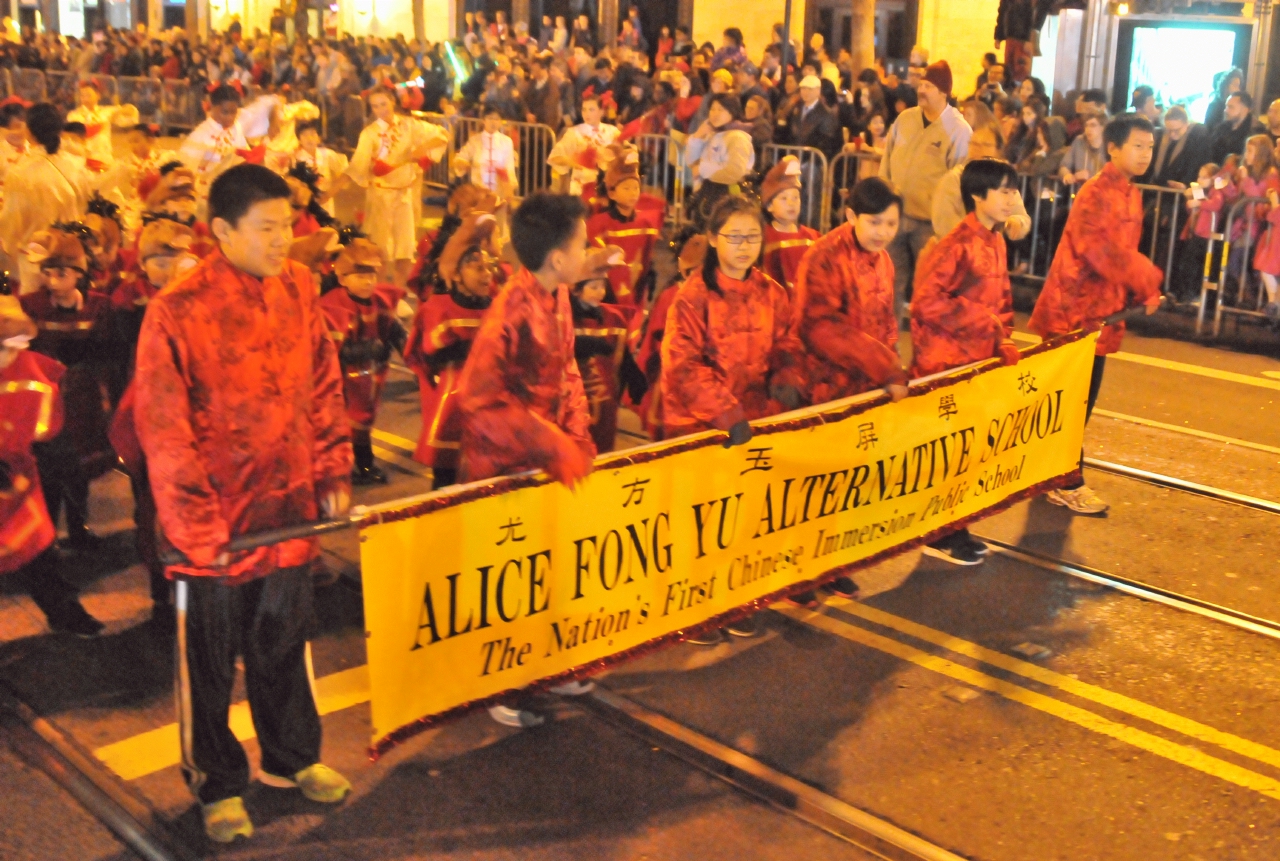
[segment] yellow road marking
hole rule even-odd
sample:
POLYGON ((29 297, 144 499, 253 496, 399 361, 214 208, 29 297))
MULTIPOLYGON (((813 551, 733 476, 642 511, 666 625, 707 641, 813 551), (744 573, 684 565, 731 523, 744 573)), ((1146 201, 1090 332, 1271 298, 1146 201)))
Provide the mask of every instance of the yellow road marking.
MULTIPOLYGON (((1280 391, 1280 380, 1270 379, 1198 365, 1122 351, 1110 354, 1108 358, 1225 381, 1280 391)), ((1015 331, 1011 337, 1015 340, 1030 344, 1039 343, 1042 339, 1037 335, 1015 331)), ((1260 372, 1270 377, 1275 372, 1260 372)))
POLYGON ((371 431, 371 436, 378 441, 383 442, 411 453, 417 450, 417 442, 405 438, 376 428, 371 431))
POLYGON ((1222 748, 1272 766, 1280 767, 1280 751, 1216 729, 1181 716, 1106 689, 1055 672, 1046 668, 1014 658, 870 606, 846 599, 832 597, 827 603, 845 612, 1035 681, 1056 687, 1068 693, 1222 748))
MULTIPOLYGON (((181 763, 181 750, 178 725, 173 723, 94 750, 96 757, 123 779, 133 780, 181 763)), ((322 716, 368 701, 370 696, 367 666, 363 665, 315 679, 317 708, 322 716)), ((233 704, 229 713, 229 725, 238 740, 243 741, 256 737, 248 702, 233 704)))
POLYGON ((1181 433, 1187 435, 1273 454, 1280 454, 1280 447, 1277 447, 1172 424, 1116 412, 1100 408, 1095 408, 1094 414, 1118 420, 1149 427, 1181 433))
POLYGON ((927 669, 1020 703, 1212 776, 1257 792, 1280 801, 1280 781, 1203 753, 1196 749, 1108 719, 1087 710, 1013 684, 836 619, 796 607, 775 606, 775 610, 812 627, 889 654, 927 669))
POLYGON ((387 462, 394 464, 401 469, 416 475, 427 477, 431 475, 430 470, 412 459, 403 456, 397 452, 374 444, 371 449, 378 457, 387 462))

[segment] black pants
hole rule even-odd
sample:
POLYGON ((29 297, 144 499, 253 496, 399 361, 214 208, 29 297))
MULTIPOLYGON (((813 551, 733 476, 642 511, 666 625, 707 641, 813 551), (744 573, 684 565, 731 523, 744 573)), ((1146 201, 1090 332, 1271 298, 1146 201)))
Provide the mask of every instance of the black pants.
MULTIPOLYGON (((1095 356, 1092 371, 1087 402, 1086 421, 1086 426, 1096 405, 1102 383, 1106 360, 1106 356, 1095 356)), ((1073 490, 1083 486, 1084 452, 1082 447, 1080 459, 1081 480, 1063 489, 1073 490)))
POLYGON ((249 783, 250 772, 248 759, 228 724, 237 655, 243 655, 248 699, 261 751, 261 768, 270 774, 288 777, 320 760, 321 727, 307 666, 307 640, 314 626, 314 602, 310 565, 279 570, 261 579, 233 586, 214 578, 190 578, 176 583, 177 631, 176 687, 184 775, 191 790, 206 804, 243 794, 249 783))
POLYGON ((139 476, 130 476, 131 489, 134 498, 135 548, 139 558, 148 569, 151 597, 155 605, 166 607, 171 604, 171 589, 158 554, 156 523, 157 514, 145 466, 139 476))
POLYGON ((453 468, 434 467, 433 470, 433 490, 456 484, 457 480, 457 469, 453 468))
POLYGON ((37 463, 37 468, 50 517, 56 528, 61 512, 65 507, 67 532, 73 537, 85 530, 88 516, 89 481, 79 465, 79 455, 68 433, 64 432, 48 442, 34 444, 33 449, 37 463))
POLYGON ((367 469, 373 467, 374 461, 370 431, 353 429, 352 436, 352 442, 354 457, 354 464, 357 469, 367 469))
POLYGON ((77 588, 63 578, 59 570, 57 553, 52 545, 16 572, 17 581, 47 617, 56 613, 68 604, 78 599, 77 588))

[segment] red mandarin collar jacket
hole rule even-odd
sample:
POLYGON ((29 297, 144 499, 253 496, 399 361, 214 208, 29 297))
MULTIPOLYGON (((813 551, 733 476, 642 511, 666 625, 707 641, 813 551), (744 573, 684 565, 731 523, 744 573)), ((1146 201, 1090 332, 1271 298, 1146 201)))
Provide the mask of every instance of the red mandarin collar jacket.
POLYGON ((805 372, 810 402, 816 404, 851 396, 894 382, 905 384, 907 377, 896 349, 899 329, 894 314, 894 268, 887 251, 868 253, 857 242, 852 224, 845 223, 816 241, 802 259, 797 273, 796 312, 796 331, 805 348, 805 372))
POLYGON ((645 300, 643 288, 644 277, 651 267, 654 246, 660 237, 664 214, 663 210, 643 209, 638 207, 630 219, 618 220, 610 208, 591 216, 587 221, 588 239, 599 248, 614 244, 624 251, 624 263, 608 268, 608 279, 618 304, 634 307, 643 307, 645 300))
POLYGON ((0 574, 12 573, 27 564, 53 543, 55 535, 42 492, 31 443, 52 440, 62 429, 63 411, 58 385, 66 369, 54 359, 24 349, 10 365, 0 370, 0 458, 6 469, 9 486, 0 486, 0 574))
POLYGON ((458 402, 463 424, 459 481, 466 482, 548 467, 565 445, 575 445, 592 458, 596 451, 590 435, 590 415, 582 379, 574 355, 574 330, 567 285, 561 285, 549 293, 527 269, 521 269, 497 296, 481 324, 459 383, 458 402))
POLYGON ((667 316, 661 354, 664 438, 713 429, 727 430, 740 420, 761 418, 785 411, 769 394, 770 385, 801 385, 800 356, 803 348, 791 332, 791 305, 786 289, 753 266, 744 280, 736 281, 718 272, 719 293, 708 288, 699 272, 695 272, 679 288, 667 316))
POLYGON ((219 250, 153 297, 141 330, 137 357, 135 421, 165 537, 190 561, 170 568, 170 574, 223 577, 234 582, 263 576, 278 568, 306 564, 319 549, 314 539, 295 540, 234 555, 229 566, 215 569, 213 561, 233 536, 317 520, 320 496, 348 486, 353 459, 336 348, 328 333, 310 272, 298 262, 286 260, 281 274, 260 280, 234 268, 219 250))
POLYGON ((794 291, 797 281, 798 269, 801 261, 808 250, 821 237, 817 231, 804 225, 798 225, 798 230, 790 233, 781 232, 770 222, 765 229, 762 267, 766 274, 783 285, 790 291, 794 291))
MULTIPOLYGON (((1046 338, 1081 328, 1096 327, 1106 316, 1142 304, 1159 295, 1164 280, 1161 271, 1138 251, 1142 232, 1143 212, 1141 191, 1109 162, 1098 175, 1086 182, 1075 199, 1051 267, 1029 323, 1031 330, 1046 338)), ((1104 326, 1095 353, 1102 356, 1118 351, 1126 328, 1123 322, 1104 326)))
POLYGON ((986 229, 970 212, 928 255, 925 274, 914 290, 911 306, 911 328, 914 353, 912 376, 924 376, 996 356, 1001 342, 1013 332, 1013 311, 1005 241, 1001 232, 986 229))

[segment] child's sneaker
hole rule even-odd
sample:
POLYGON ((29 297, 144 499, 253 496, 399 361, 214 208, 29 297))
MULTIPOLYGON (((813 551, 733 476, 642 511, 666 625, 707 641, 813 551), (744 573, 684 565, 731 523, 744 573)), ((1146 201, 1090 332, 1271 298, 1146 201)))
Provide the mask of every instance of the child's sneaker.
POLYGON ((1075 489, 1050 490, 1046 495, 1046 500, 1053 504, 1066 507, 1075 514, 1094 515, 1104 513, 1109 509, 1109 505, 1103 501, 1088 487, 1083 485, 1075 489))
POLYGON ((328 803, 341 802, 352 789, 348 780, 335 770, 321 763, 316 763, 288 778, 264 772, 259 773, 259 781, 265 785, 277 788, 298 788, 306 798, 315 802, 328 803))
POLYGON ((233 842, 236 837, 250 838, 254 829, 241 797, 237 796, 202 805, 201 810, 205 833, 210 840, 224 844, 233 842))

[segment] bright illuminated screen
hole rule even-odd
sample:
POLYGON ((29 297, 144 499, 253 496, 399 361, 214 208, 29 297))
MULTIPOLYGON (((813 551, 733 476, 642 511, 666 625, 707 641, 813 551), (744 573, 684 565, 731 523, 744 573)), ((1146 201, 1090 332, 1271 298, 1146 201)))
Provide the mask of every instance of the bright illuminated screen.
POLYGON ((1157 103, 1166 109, 1176 104, 1184 105, 1193 121, 1202 121, 1209 104, 1214 99, 1213 78, 1216 73, 1232 68, 1234 58, 1236 34, 1229 30, 1170 27, 1136 27, 1133 33, 1133 45, 1129 79, 1131 91, 1141 85, 1151 86, 1155 91, 1157 103))

